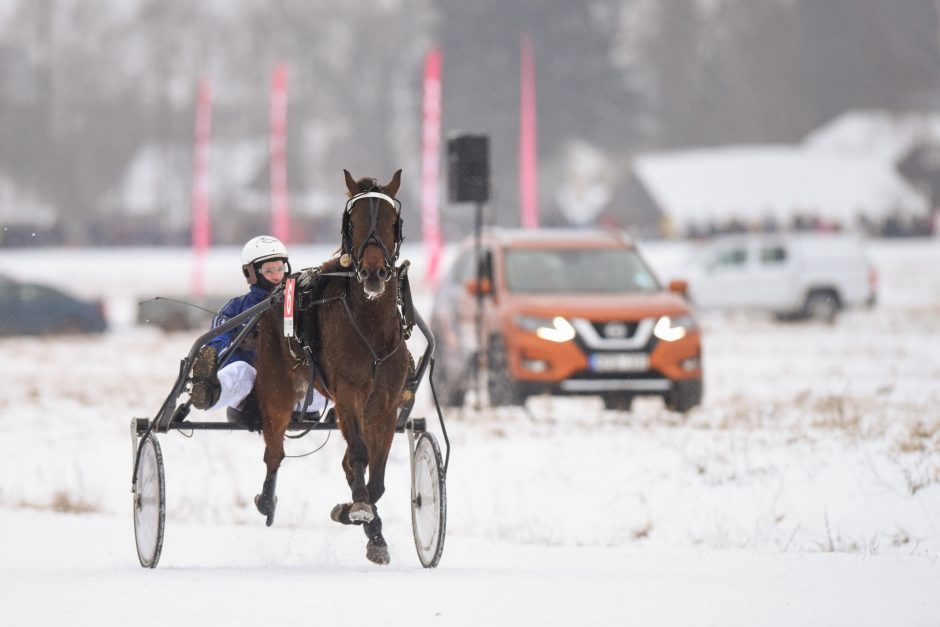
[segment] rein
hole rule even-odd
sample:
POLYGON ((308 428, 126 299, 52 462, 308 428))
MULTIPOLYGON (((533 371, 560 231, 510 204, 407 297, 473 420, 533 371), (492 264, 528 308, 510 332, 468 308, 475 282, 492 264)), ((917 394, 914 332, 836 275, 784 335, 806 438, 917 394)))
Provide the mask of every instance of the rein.
POLYGON ((380 358, 377 353, 368 340, 355 320, 347 302, 345 292, 340 299, 343 305, 349 320, 353 327, 368 349, 373 358, 373 376, 381 364, 397 352, 404 342, 404 337, 400 338, 394 349, 383 357, 380 358))

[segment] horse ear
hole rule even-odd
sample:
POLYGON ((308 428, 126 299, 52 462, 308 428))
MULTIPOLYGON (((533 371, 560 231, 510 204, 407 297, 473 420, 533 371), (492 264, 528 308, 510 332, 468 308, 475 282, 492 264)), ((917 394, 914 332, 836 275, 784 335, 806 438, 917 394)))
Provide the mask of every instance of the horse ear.
POLYGON ((345 180, 350 197, 354 196, 360 192, 359 186, 348 171, 344 169, 345 180))
POLYGON ((400 168, 393 176, 390 182, 383 186, 386 193, 395 198, 400 186, 401 170, 400 168))

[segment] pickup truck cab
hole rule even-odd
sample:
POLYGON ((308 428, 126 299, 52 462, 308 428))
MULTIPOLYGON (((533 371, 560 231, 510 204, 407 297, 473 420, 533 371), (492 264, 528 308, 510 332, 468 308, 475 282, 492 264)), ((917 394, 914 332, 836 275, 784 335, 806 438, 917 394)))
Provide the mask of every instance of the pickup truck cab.
POLYGON ((748 309, 768 311, 780 318, 806 318, 832 323, 839 311, 846 308, 873 305, 877 298, 877 272, 866 254, 863 241, 855 235, 816 233, 782 233, 778 234, 747 234, 724 236, 710 241, 701 249, 687 269, 690 296, 697 308, 748 309))

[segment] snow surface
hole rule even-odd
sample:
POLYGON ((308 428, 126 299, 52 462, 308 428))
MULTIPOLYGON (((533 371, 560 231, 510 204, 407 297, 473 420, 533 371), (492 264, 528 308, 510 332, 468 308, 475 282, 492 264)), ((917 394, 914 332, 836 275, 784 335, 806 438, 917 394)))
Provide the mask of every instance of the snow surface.
MULTIPOLYGON (((835 325, 781 324, 757 315, 703 315, 706 403, 685 417, 666 411, 658 399, 638 400, 631 413, 606 411, 598 399, 534 398, 524 410, 452 411, 446 417, 453 452, 447 484, 449 514, 444 554, 438 569, 422 569, 414 552, 408 501, 407 439, 400 435, 393 446, 381 508, 393 563, 384 568, 366 562, 362 532, 329 521, 330 508, 349 496, 339 465, 344 443, 336 432, 315 455, 286 460, 279 476, 277 522, 269 529, 251 503, 263 480, 262 440, 245 432, 160 435, 166 467, 167 525, 161 564, 154 570, 139 568, 133 544, 130 417, 151 415, 165 397, 195 333, 167 333, 131 325, 135 301, 145 296, 179 294, 188 282, 191 259, 183 250, 3 251, 0 266, 15 276, 68 277, 78 293, 106 298, 115 325, 102 337, 0 339, 0 603, 4 625, 337 624, 341 621, 385 625, 940 625, 940 272, 940 241, 876 242, 870 248, 882 281, 878 307, 844 314, 835 325)), ((218 249, 208 258, 209 281, 223 292, 240 292, 236 249, 218 249)), ((663 278, 681 275, 682 245, 651 243, 643 247, 663 278)), ((287 444, 289 455, 311 452, 328 436, 322 432, 287 444)), ((295 264, 314 265, 327 251, 296 248, 295 264)), ((418 414, 430 415, 427 387, 419 393, 418 414)), ((418 306, 425 312, 429 293, 418 280, 418 306)), ((420 269, 420 249, 404 250, 420 269)))

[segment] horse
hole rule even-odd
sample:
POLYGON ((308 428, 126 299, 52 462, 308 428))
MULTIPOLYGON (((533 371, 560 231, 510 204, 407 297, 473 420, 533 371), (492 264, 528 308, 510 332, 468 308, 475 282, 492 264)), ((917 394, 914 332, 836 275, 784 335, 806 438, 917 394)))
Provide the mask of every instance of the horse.
POLYGON ((284 457, 283 441, 296 403, 303 398, 311 384, 333 402, 338 424, 347 444, 342 464, 353 500, 334 506, 330 518, 345 525, 361 525, 367 538, 366 558, 377 564, 389 564, 390 558, 376 504, 385 492, 384 475, 410 361, 398 308, 399 291, 396 264, 402 239, 400 204, 395 198, 400 185, 401 169, 383 186, 372 178, 355 179, 344 169, 348 198, 343 214, 340 254, 317 268, 319 287, 316 309, 311 308, 297 321, 302 337, 319 338, 318 346, 312 347, 320 375, 311 381, 311 369, 306 367, 303 347, 296 338, 284 337, 284 318, 280 307, 265 311, 258 323, 257 375, 255 387, 265 444, 264 461, 267 469, 261 494, 255 497, 256 506, 272 525, 276 502, 275 491, 277 471, 284 457))

